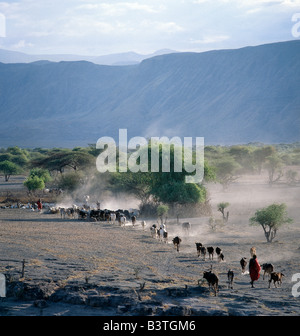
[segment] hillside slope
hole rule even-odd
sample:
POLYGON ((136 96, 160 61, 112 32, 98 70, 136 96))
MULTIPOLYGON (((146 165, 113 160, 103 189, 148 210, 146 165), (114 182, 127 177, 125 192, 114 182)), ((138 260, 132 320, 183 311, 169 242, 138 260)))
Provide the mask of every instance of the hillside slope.
POLYGON ((1 121, 0 130, 1 146, 20 145, 33 147, 48 146, 74 146, 95 143, 100 136, 112 136, 117 138, 119 128, 127 128, 129 137, 136 135, 148 137, 155 136, 204 136, 206 143, 224 144, 243 143, 252 141, 271 142, 292 142, 300 140, 300 41, 291 41, 233 50, 212 51, 201 53, 180 53, 158 56, 145 60, 138 65, 128 66, 102 66, 87 62, 38 62, 26 64, 0 64, 0 113, 1 121))

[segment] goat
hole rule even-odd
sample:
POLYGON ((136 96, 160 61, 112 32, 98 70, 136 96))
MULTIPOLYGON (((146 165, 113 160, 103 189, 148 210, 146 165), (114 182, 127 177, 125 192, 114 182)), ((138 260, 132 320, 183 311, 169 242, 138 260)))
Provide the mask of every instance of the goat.
POLYGON ((282 278, 284 275, 283 273, 279 272, 272 272, 270 275, 269 285, 269 289, 272 281, 273 280, 275 288, 277 288, 276 283, 280 284, 281 287, 282 282, 282 278))

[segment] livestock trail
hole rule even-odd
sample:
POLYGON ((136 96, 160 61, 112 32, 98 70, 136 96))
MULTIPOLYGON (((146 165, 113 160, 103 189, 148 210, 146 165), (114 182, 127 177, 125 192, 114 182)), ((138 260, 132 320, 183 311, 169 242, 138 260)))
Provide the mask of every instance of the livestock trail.
MULTIPOLYGON (((104 288, 111 293, 117 290, 130 297, 134 296, 137 305, 143 304, 151 314, 158 314, 158 309, 172 313, 176 307, 183 307, 180 314, 263 315, 300 314, 300 300, 291 295, 292 284, 291 279, 293 273, 299 272, 300 268, 298 244, 300 235, 299 228, 292 231, 287 229, 281 232, 281 240, 272 244, 264 243, 260 233, 247 226, 247 235, 238 223, 232 223, 229 230, 211 233, 201 218, 188 219, 191 223, 191 231, 186 235, 180 226, 168 224, 168 244, 151 237, 150 221, 144 231, 141 225, 122 227, 104 222, 91 222, 84 220, 64 219, 57 215, 32 212, 24 209, 1 209, 0 214, 0 271, 10 275, 12 282, 20 278, 22 259, 26 260, 23 283, 34 284, 53 284, 52 291, 68 286, 96 286, 99 298, 103 298, 104 288), (259 262, 273 262, 276 271, 281 271, 286 275, 281 288, 268 288, 269 282, 261 276, 254 289, 250 288, 250 279, 248 274, 242 274, 239 262, 242 257, 250 257, 249 250, 255 241, 259 262), (195 244, 196 240, 207 246, 221 247, 224 254, 224 261, 220 262, 215 258, 211 260, 198 257, 195 244), (211 269, 219 275, 219 291, 216 298, 209 289, 202 273, 211 269), (172 243, 172 238, 177 235, 183 239, 178 253, 172 243), (227 273, 230 268, 234 271, 233 289, 228 288, 227 273)), ((89 291, 85 288, 81 292, 79 302, 92 302, 88 298, 89 291)), ((133 302, 127 314, 140 314, 135 309, 136 305, 133 302)), ((58 306, 52 302, 45 312, 58 306)), ((69 298, 62 302, 75 303, 69 298)), ((118 314, 118 305, 113 313, 118 314)), ((50 299, 58 293, 51 293, 50 299)), ((98 309, 97 314, 102 314, 98 309)))

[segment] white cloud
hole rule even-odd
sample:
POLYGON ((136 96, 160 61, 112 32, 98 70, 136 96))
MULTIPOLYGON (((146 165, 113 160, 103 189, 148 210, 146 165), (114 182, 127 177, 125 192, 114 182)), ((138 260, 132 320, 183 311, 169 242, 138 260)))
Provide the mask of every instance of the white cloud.
POLYGON ((229 39, 231 37, 227 35, 212 35, 210 36, 206 36, 201 39, 196 39, 198 40, 192 39, 190 39, 190 43, 193 44, 209 44, 221 42, 229 39))
POLYGON ((174 22, 154 22, 153 24, 153 28, 161 32, 169 33, 173 33, 185 31, 183 27, 179 25, 174 22))
POLYGON ((115 3, 95 3, 83 4, 76 7, 77 10, 88 10, 93 11, 97 10, 99 12, 103 15, 112 16, 119 16, 128 14, 128 12, 138 11, 148 13, 157 13, 164 9, 164 6, 160 5, 155 8, 153 6, 142 4, 139 2, 119 2, 115 3))
POLYGON ((33 45, 32 43, 28 43, 24 40, 21 40, 19 41, 11 46, 13 47, 11 48, 16 49, 23 49, 25 47, 32 47, 33 45))
POLYGON ((159 49, 167 48, 184 51, 192 47, 201 50, 211 48, 229 48, 252 44, 259 44, 283 40, 293 39, 291 32, 291 18, 293 14, 300 11, 300 0, 144 0, 45 0, 41 1, 31 0, 17 0, 13 2, 0 0, 0 12, 6 17, 6 37, 1 39, 2 45, 13 46, 27 53, 40 53, 45 50, 54 53, 80 53, 91 52, 97 55, 108 53, 136 50, 143 53, 153 52, 159 49))

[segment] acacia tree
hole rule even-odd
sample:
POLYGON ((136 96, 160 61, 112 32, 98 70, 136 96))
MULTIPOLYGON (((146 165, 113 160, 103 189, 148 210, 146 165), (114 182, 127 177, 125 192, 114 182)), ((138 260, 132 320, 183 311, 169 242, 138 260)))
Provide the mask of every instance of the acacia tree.
POLYGON ((230 158, 225 158, 220 160, 216 162, 217 180, 222 184, 224 189, 227 189, 231 183, 238 179, 237 172, 238 170, 241 166, 233 159, 229 157, 230 158))
MULTIPOLYGON (((197 205, 204 204, 206 200, 206 189, 202 184, 196 183, 186 183, 185 178, 192 173, 185 172, 182 152, 176 151, 172 145, 169 149, 169 157, 165 157, 161 146, 159 149, 159 166, 157 170, 151 172, 151 162, 152 156, 150 144, 139 150, 146 151, 146 156, 149 158, 147 163, 148 167, 142 171, 132 172, 132 171, 111 173, 110 184, 111 189, 118 192, 122 191, 131 193, 141 201, 140 208, 146 209, 148 207, 156 209, 159 203, 167 204, 170 208, 172 213, 177 206, 186 206, 197 207, 197 205), (175 171, 175 162, 180 163, 180 159, 182 163, 182 171, 175 171), (162 166, 163 162, 169 164, 169 171, 163 171, 162 166)), ((204 162, 204 181, 212 181, 216 179, 214 170, 209 166, 207 162, 204 162)))
POLYGON ((7 160, 0 162, 0 173, 1 171, 4 175, 6 183, 7 182, 9 181, 10 176, 18 173, 21 171, 20 167, 16 164, 7 160))
POLYGON ((32 161, 33 166, 42 168, 46 169, 50 171, 56 171, 63 174, 65 168, 70 168, 76 171, 81 168, 82 169, 90 166, 94 164, 95 159, 92 155, 81 150, 75 151, 63 150, 59 152, 51 152, 45 157, 32 161))
POLYGON ((253 156, 254 163, 256 166, 259 174, 261 174, 262 169, 267 157, 272 155, 275 154, 275 148, 272 146, 263 146, 265 147, 257 148, 255 149, 252 156, 253 156))
POLYGON ((260 225, 263 229, 267 242, 272 242, 276 235, 278 230, 282 225, 292 223, 292 219, 288 217, 286 208, 286 204, 282 203, 283 204, 276 204, 274 203, 267 207, 256 211, 255 215, 249 219, 251 225, 260 225))
POLYGON ((225 210, 230 204, 227 202, 222 202, 217 205, 218 211, 220 211, 221 212, 223 217, 223 221, 228 222, 229 214, 228 210, 225 216, 225 210))
POLYGON ((282 161, 280 157, 277 156, 279 155, 274 154, 272 155, 271 155, 266 158, 266 162, 265 166, 268 172, 269 179, 269 183, 271 186, 276 182, 283 176, 282 165, 282 161))
POLYGON ((161 221, 161 224, 163 224, 163 219, 165 215, 165 222, 167 219, 167 214, 169 210, 169 207, 166 205, 165 205, 162 204, 157 207, 157 214, 161 221))
POLYGON ((36 175, 32 176, 29 176, 27 180, 24 182, 24 186, 27 187, 29 195, 34 194, 36 190, 42 190, 45 188, 45 184, 44 180, 36 175))

